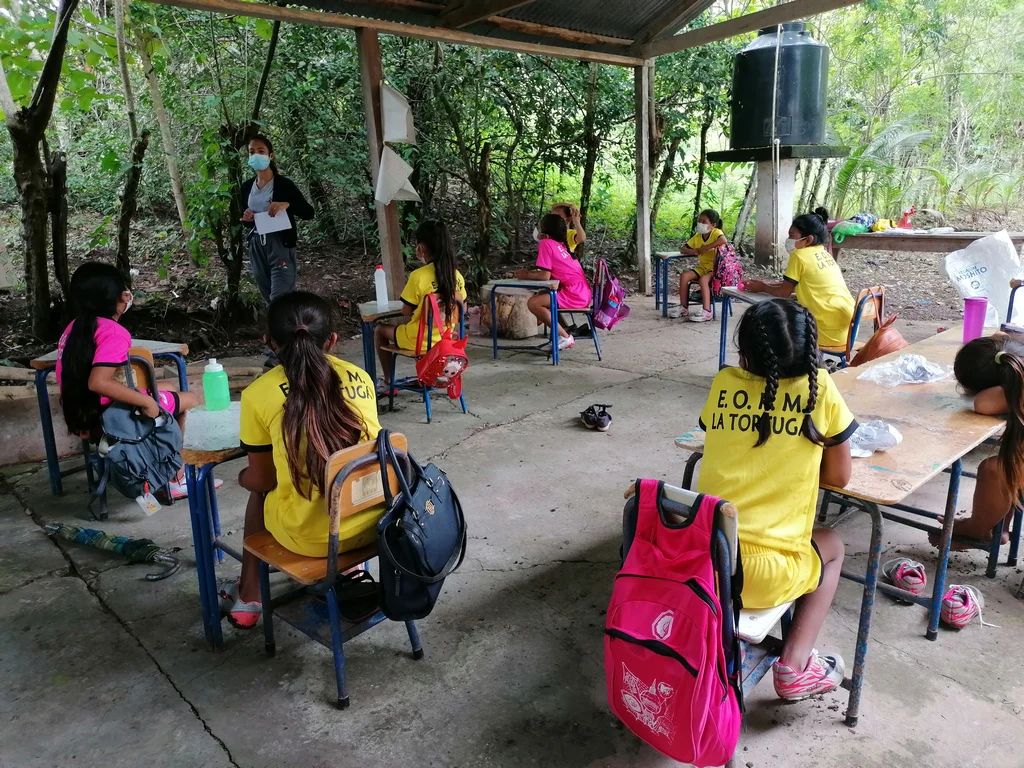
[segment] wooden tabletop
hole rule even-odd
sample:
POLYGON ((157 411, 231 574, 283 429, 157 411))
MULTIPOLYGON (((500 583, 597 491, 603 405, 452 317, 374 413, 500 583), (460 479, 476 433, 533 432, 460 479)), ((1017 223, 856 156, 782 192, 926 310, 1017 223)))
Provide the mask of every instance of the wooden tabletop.
POLYGON ((655 252, 655 257, 662 260, 666 260, 672 258, 697 258, 690 254, 683 254, 678 251, 671 251, 655 252))
POLYGON ((756 304, 766 300, 778 298, 768 293, 742 291, 738 288, 733 286, 722 286, 721 293, 728 296, 733 299, 750 304, 756 304))
POLYGON ((203 406, 199 406, 189 411, 187 416, 183 448, 181 452, 184 463, 199 466, 211 463, 218 463, 245 455, 240 446, 239 432, 240 402, 231 402, 228 409, 217 411, 209 411, 203 406))
MULTIPOLYGON (((954 377, 928 384, 914 384, 888 388, 857 377, 871 367, 906 354, 920 354, 930 361, 944 365, 951 365, 961 345, 962 326, 958 326, 865 365, 838 371, 832 377, 845 401, 859 422, 881 420, 896 426, 904 438, 901 444, 885 452, 876 452, 870 458, 854 459, 851 481, 844 489, 835 489, 846 495, 885 505, 899 503, 958 459, 1001 431, 1006 423, 1001 419, 977 414, 972 409, 971 398, 959 395, 954 377)), ((674 439, 675 446, 688 451, 703 451, 705 432, 694 429, 674 439)))
POLYGON ((403 305, 403 301, 398 300, 394 301, 390 301, 382 307, 375 301, 365 302, 358 305, 358 308, 362 322, 372 322, 376 320, 396 316, 402 313, 403 305))
MULTIPOLYGON (((145 348, 155 355, 178 354, 184 356, 188 354, 189 348, 187 344, 149 340, 133 339, 132 346, 145 348)), ((49 368, 55 366, 57 359, 57 349, 31 361, 31 367, 38 370, 49 368)))
POLYGON ((491 289, 498 285, 496 292, 500 294, 533 293, 550 290, 557 290, 560 284, 558 280, 529 280, 513 278, 493 280, 481 287, 481 298, 489 301, 491 289))
MULTIPOLYGON (((867 233, 846 236, 842 243, 833 243, 833 250, 850 249, 884 250, 947 253, 965 248, 976 240, 995 234, 991 232, 958 232, 938 234, 916 233, 910 230, 890 230, 885 232, 867 233)), ((1024 243, 1024 232, 1007 233, 1016 248, 1024 243)))

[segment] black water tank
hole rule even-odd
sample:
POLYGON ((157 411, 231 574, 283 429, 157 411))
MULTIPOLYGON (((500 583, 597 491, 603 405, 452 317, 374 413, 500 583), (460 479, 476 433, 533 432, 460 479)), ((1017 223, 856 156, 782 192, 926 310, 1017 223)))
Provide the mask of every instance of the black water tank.
MULTIPOLYGON (((784 23, 778 54, 779 64, 776 135, 783 145, 824 144, 829 49, 826 45, 811 38, 803 22, 784 23)), ((776 57, 777 27, 760 30, 758 37, 736 55, 734 66, 732 106, 731 149, 740 149, 770 146, 776 57)))

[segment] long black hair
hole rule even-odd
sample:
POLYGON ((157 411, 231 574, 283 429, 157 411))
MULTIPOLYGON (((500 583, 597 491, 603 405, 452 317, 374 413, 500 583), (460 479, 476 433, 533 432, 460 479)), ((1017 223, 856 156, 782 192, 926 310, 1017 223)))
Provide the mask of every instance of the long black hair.
POLYGON ((703 209, 698 216, 698 221, 701 216, 708 218, 714 228, 722 229, 722 220, 720 215, 715 209, 703 209))
POLYGON ((809 394, 802 412, 804 417, 801 429, 803 436, 817 445, 824 445, 824 438, 812 420, 818 393, 817 379, 820 363, 817 327, 812 314, 805 308, 792 300, 777 298, 758 303, 744 313, 738 329, 738 342, 743 370, 767 380, 761 403, 763 412, 758 424, 758 439, 755 448, 765 444, 772 433, 772 417, 780 379, 807 376, 809 394))
POLYGON ((963 392, 973 396, 986 389, 998 386, 1003 389, 1009 408, 1005 432, 1000 442, 999 461, 1007 491, 1014 500, 1020 500, 1024 491, 1024 340, 1019 336, 1000 336, 996 337, 981 337, 965 344, 958 352, 954 364, 954 374, 963 392))
POLYGON ((334 331, 332 307, 326 300, 312 293, 297 291, 276 298, 268 307, 268 331, 287 378, 289 392, 285 403, 282 430, 290 475, 295 489, 306 499, 311 499, 314 488, 323 496, 325 489, 325 471, 327 460, 334 452, 358 443, 365 428, 363 420, 343 396, 342 383, 324 348, 334 331))
POLYGON ((567 226, 563 218, 558 213, 549 213, 542 217, 539 226, 540 233, 563 245, 568 249, 567 234, 567 226))
MULTIPOLYGON (((262 134, 256 134, 250 138, 249 143, 256 141, 263 143, 267 147, 268 154, 272 154, 274 152, 271 140, 266 136, 262 134)), ((269 168, 276 177, 280 173, 274 159, 271 157, 269 168)))
POLYGON ((804 237, 813 236, 815 245, 827 245, 830 239, 827 225, 830 216, 828 210, 822 207, 818 207, 813 212, 800 215, 793 220, 791 227, 795 229, 804 237))
POLYGON ((441 220, 425 220, 417 228, 414 235, 417 244, 423 245, 430 255, 434 266, 437 289, 445 314, 450 316, 456 303, 457 283, 456 273, 458 268, 456 251, 447 227, 441 220))
POLYGON ((98 262, 85 262, 75 270, 70 282, 70 294, 74 315, 74 319, 61 354, 61 404, 68 430, 73 435, 81 435, 93 432, 99 426, 101 411, 99 395, 88 387, 96 351, 95 335, 99 318, 114 319, 123 294, 128 288, 123 275, 114 265, 98 262))

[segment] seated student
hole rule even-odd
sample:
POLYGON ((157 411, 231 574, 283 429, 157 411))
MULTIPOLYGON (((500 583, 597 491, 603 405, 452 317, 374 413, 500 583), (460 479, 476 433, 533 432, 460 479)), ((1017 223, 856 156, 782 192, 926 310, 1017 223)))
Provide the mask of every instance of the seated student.
POLYGON ((789 297, 795 291, 797 301, 811 311, 818 325, 819 342, 822 347, 846 347, 850 324, 854 313, 855 303, 838 266, 825 247, 830 240, 826 226, 829 218, 828 210, 819 207, 815 212, 801 215, 795 218, 790 228, 786 248, 790 255, 783 281, 779 283, 768 283, 758 280, 746 280, 744 291, 768 293, 780 297, 789 297))
MULTIPOLYGON (((421 223, 415 232, 416 256, 424 265, 411 273, 400 298, 403 303, 403 316, 410 320, 398 326, 377 325, 375 329, 375 343, 384 373, 385 387, 391 387, 392 355, 383 348, 393 342, 402 349, 415 350, 421 316, 422 300, 430 293, 436 294, 439 308, 446 315, 444 326, 450 330, 458 321, 458 314, 467 297, 464 278, 457 268, 457 255, 447 227, 441 220, 428 220, 421 223)), ((440 334, 435 321, 432 344, 440 340, 440 334)), ((426 352, 426 337, 423 343, 424 348, 416 351, 426 352)))
POLYGON ((722 229, 722 222, 718 212, 712 209, 706 209, 699 214, 695 235, 680 248, 680 253, 698 257, 698 264, 696 268, 685 271, 680 276, 680 308, 671 314, 676 317, 689 315, 687 304, 690 284, 696 280, 699 284, 702 300, 702 310, 690 316, 692 322, 705 322, 711 320, 713 316, 711 304, 711 285, 718 248, 727 244, 727 239, 722 229))
POLYGON ((858 426, 827 372, 821 368, 815 320, 808 310, 790 300, 773 299, 755 305, 744 313, 737 333, 741 367, 723 369, 716 375, 699 421, 707 433, 697 491, 728 500, 738 508, 739 543, 744 575, 742 597, 744 609, 768 609, 796 599, 795 614, 780 659, 773 667, 776 693, 782 698, 794 700, 836 689, 844 678, 844 662, 837 654, 820 654, 813 648, 836 591, 844 555, 843 543, 835 530, 813 529, 819 484, 842 488, 850 481, 851 469, 850 438, 858 426))
POLYGON ((587 240, 587 236, 581 224, 581 213, 576 205, 569 203, 559 203, 552 206, 551 212, 561 216, 566 225, 566 244, 570 252, 574 254, 577 246, 583 243, 587 240))
MULTIPOLYGON (((114 265, 98 262, 87 262, 78 267, 70 280, 70 293, 75 317, 59 339, 55 373, 61 397, 62 408, 69 433, 99 439, 102 411, 114 401, 138 407, 150 417, 157 418, 162 410, 175 417, 183 430, 186 412, 201 401, 196 393, 160 390, 155 398, 147 392, 133 389, 117 380, 116 375, 128 359, 132 340, 130 333, 119 323, 119 319, 132 306, 133 297, 120 271, 114 265)), ((182 471, 171 485, 172 498, 186 498, 187 490, 182 471)))
MULTIPOLYGON (((515 275, 516 279, 535 280, 559 280, 559 287, 557 293, 558 307, 568 309, 582 309, 590 306, 593 298, 592 290, 581 264, 570 253, 566 240, 566 226, 562 217, 557 214, 547 214, 540 220, 539 227, 538 256, 535 268, 516 270, 515 275)), ((551 318, 549 295, 540 292, 528 299, 528 307, 541 323, 550 326, 551 318)), ((559 350, 571 348, 576 343, 574 338, 561 324, 559 328, 559 350)))
MULTIPOLYGON (((244 521, 244 537, 267 529, 285 549, 309 557, 326 557, 329 537, 324 481, 326 462, 334 452, 374 438, 379 431, 374 384, 362 369, 327 353, 338 343, 329 302, 309 292, 291 292, 278 297, 269 305, 267 342, 281 363, 248 386, 241 395, 240 432, 241 445, 248 455, 248 466, 239 473, 238 483, 250 493, 244 521)), ((221 592, 222 607, 229 621, 238 628, 253 628, 261 613, 257 557, 244 551, 240 579, 221 592)), ((376 540, 375 525, 383 510, 374 508, 343 519, 340 532, 339 552, 367 546, 376 540)))

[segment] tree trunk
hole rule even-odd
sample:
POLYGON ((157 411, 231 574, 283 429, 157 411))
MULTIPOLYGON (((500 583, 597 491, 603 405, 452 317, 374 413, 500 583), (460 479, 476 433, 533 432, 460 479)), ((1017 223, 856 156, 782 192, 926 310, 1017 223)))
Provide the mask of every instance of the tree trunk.
POLYGON ((131 0, 115 0, 114 5, 116 40, 119 70, 121 76, 130 131, 130 136, 133 142, 137 142, 139 137, 134 96, 128 66, 125 35, 125 3, 131 0))
POLYGON ((12 127, 14 177, 18 188, 21 211, 21 237, 25 254, 24 263, 26 287, 26 296, 33 334, 40 339, 46 340, 51 338, 54 330, 50 315, 50 298, 47 251, 47 221, 49 209, 49 186, 45 168, 41 159, 39 142, 21 131, 15 131, 12 127))
POLYGON ((65 153, 61 151, 50 152, 48 174, 50 181, 50 206, 51 244, 53 255, 54 274, 61 287, 66 309, 70 302, 70 278, 67 243, 68 220, 67 189, 67 158, 65 153))
POLYGON ((675 176, 675 160, 682 137, 676 134, 670 141, 663 167, 653 199, 651 213, 651 226, 652 232, 657 232, 657 218, 670 181, 675 176))
POLYGON ((477 263, 476 280, 479 284, 483 284, 489 276, 490 228, 491 211, 490 194, 490 184, 491 180, 490 167, 491 143, 486 141, 482 146, 478 169, 475 175, 474 184, 477 197, 477 241, 475 251, 477 263))
POLYGON ((693 218, 691 230, 696 227, 698 217, 701 210, 701 201, 707 162, 707 136, 712 124, 712 120, 709 114, 701 126, 699 141, 699 157, 698 170, 695 193, 693 218))
POLYGON ((820 159, 816 174, 814 174, 813 179, 800 208, 800 212, 809 211, 815 206, 818 201, 818 191, 820 188, 828 162, 827 159, 820 159))
POLYGON ((584 142, 586 153, 582 182, 579 210, 581 224, 586 228, 588 215, 597 160, 601 144, 601 136, 596 130, 596 92, 599 69, 597 63, 591 63, 584 121, 584 142))
POLYGON ((144 130, 132 148, 132 164, 126 175, 124 189, 121 198, 121 206, 118 219, 118 229, 116 262, 129 287, 131 286, 131 266, 129 250, 130 225, 137 209, 137 202, 138 190, 141 179, 143 161, 150 135, 149 130, 144 130))
POLYGON ((732 239, 736 248, 742 252, 743 243, 745 242, 750 217, 753 210, 757 186, 757 168, 755 163, 750 176, 732 239))
POLYGON ((164 104, 158 82, 147 47, 148 42, 139 31, 137 41, 138 52, 142 61, 153 107, 161 136, 165 160, 172 192, 183 233, 189 235, 187 207, 171 129, 170 116, 164 104))

